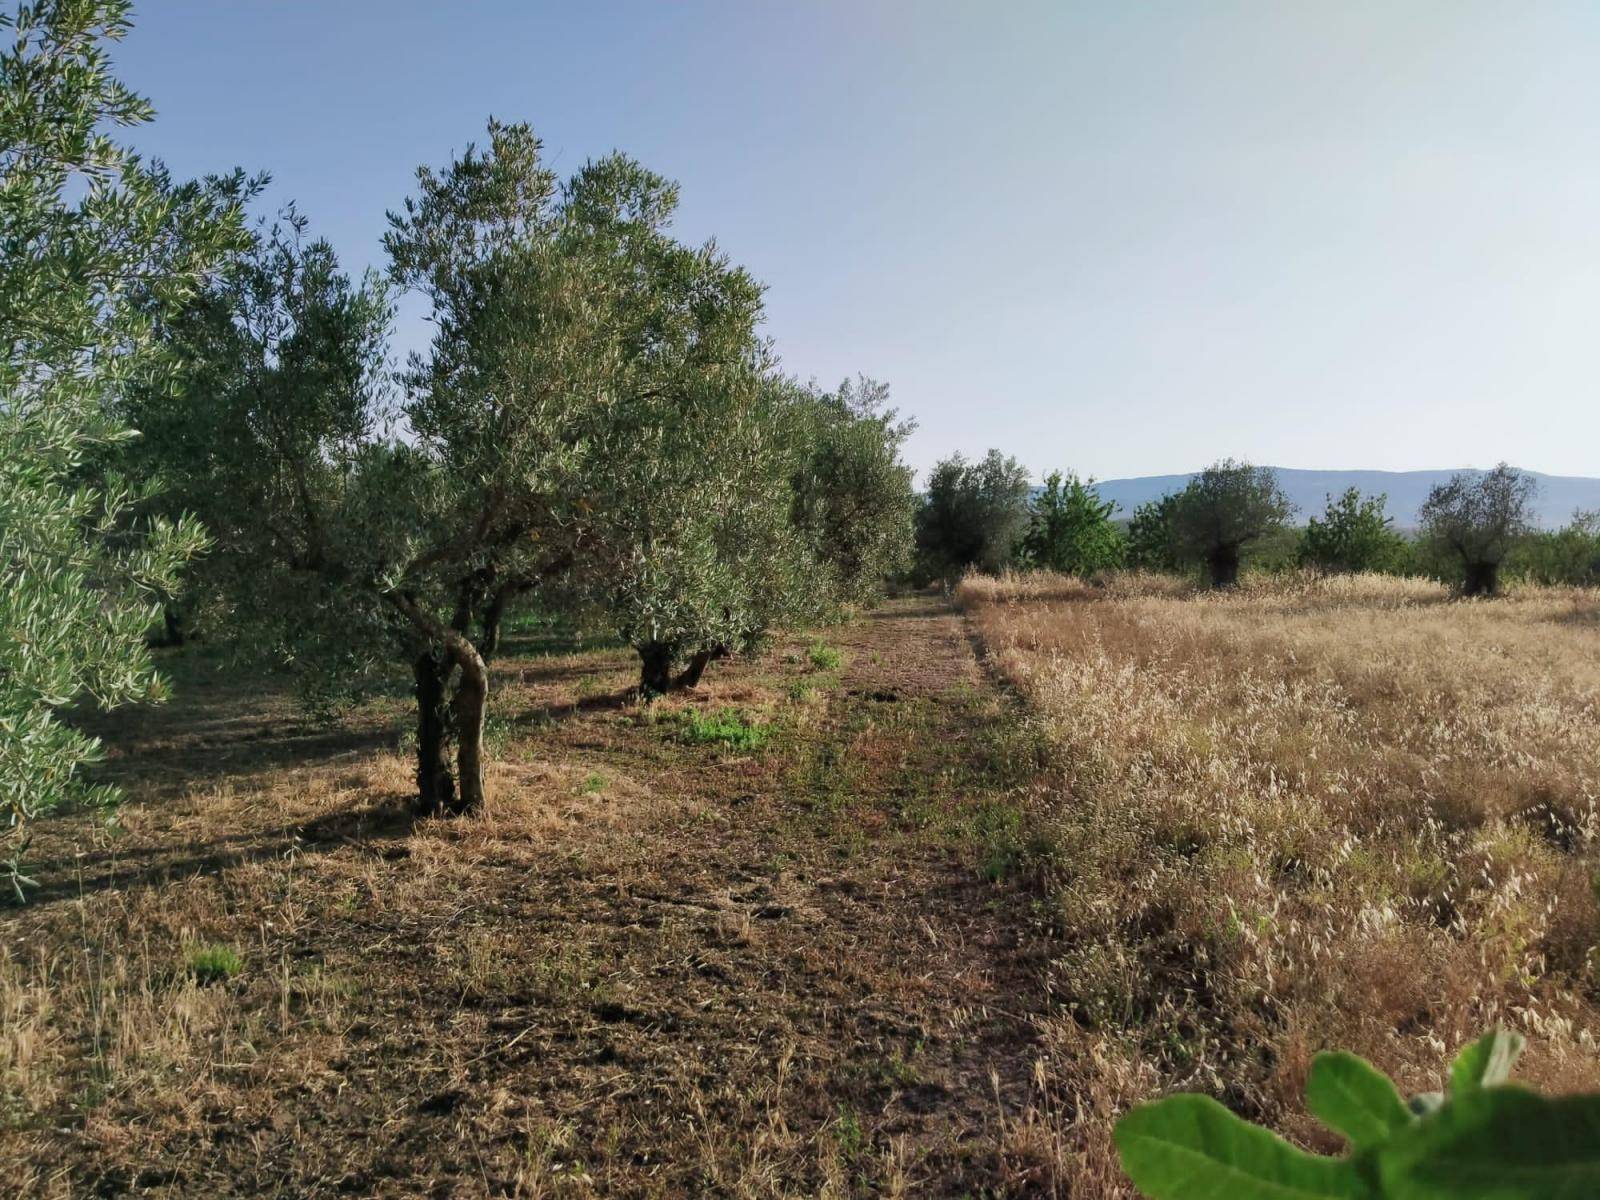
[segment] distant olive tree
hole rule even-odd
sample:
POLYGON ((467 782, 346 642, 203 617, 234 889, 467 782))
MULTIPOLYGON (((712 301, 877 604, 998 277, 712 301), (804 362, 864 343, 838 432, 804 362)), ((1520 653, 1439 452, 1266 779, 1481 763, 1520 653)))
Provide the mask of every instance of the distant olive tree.
POLYGON ((350 454, 373 435, 385 416, 378 410, 390 314, 386 290, 375 276, 352 282, 326 241, 306 239, 307 221, 291 204, 277 224, 259 230, 185 306, 166 320, 162 334, 172 370, 159 381, 142 381, 127 390, 118 410, 144 433, 123 457, 128 469, 162 478, 167 487, 146 507, 163 515, 194 514, 208 531, 212 546, 191 571, 194 584, 180 601, 165 601, 166 640, 178 644, 195 616, 231 641, 233 650, 264 651, 270 659, 286 648, 282 638, 241 638, 244 624, 261 634, 256 615, 304 627, 295 598, 304 581, 289 581, 290 596, 274 594, 278 579, 265 559, 312 568, 328 551, 321 513, 351 467, 350 454))
POLYGON ((145 641, 162 599, 178 590, 180 569, 205 543, 197 523, 146 516, 151 481, 99 471, 94 464, 138 435, 116 412, 118 398, 134 381, 165 382, 169 368, 157 335, 160 324, 243 239, 236 203, 246 184, 239 178, 180 185, 112 139, 107 129, 148 122, 153 110, 110 75, 106 44, 126 32, 128 5, 114 0, 24 4, 0 20, 0 351, 0 869, 20 892, 29 821, 68 802, 112 798, 84 781, 83 767, 99 758, 99 744, 60 719, 61 710, 86 698, 106 707, 162 694, 145 641))
POLYGON ((1409 546, 1386 513, 1387 495, 1365 497, 1353 486, 1336 499, 1329 495, 1323 516, 1310 518, 1300 537, 1297 557, 1301 564, 1322 570, 1350 572, 1395 570, 1403 561, 1409 546))
POLYGON ((916 521, 916 545, 920 573, 923 578, 952 580, 969 568, 995 573, 1010 564, 1029 519, 1029 501, 1032 489, 1026 469, 1015 460, 991 449, 983 459, 969 464, 959 453, 934 465, 916 521))
POLYGON ((794 401, 799 456, 793 479, 795 523, 809 542, 824 577, 813 582, 842 607, 864 606, 880 597, 888 580, 901 575, 910 567, 917 502, 912 471, 899 456, 914 425, 888 406, 888 386, 862 376, 830 393, 798 388, 794 401))
POLYGON ((826 597, 815 585, 818 573, 810 547, 792 521, 794 449, 787 436, 789 417, 781 394, 758 371, 748 370, 739 379, 723 374, 697 390, 697 399, 672 405, 656 414, 649 452, 628 454, 612 464, 618 499, 600 533, 599 598, 623 639, 635 647, 640 659, 640 695, 650 699, 677 684, 693 686, 712 660, 752 648, 770 629, 821 614, 826 597))
POLYGON ((1516 544, 1532 527, 1531 508, 1538 489, 1534 477, 1502 463, 1489 472, 1459 472, 1445 483, 1434 486, 1419 512, 1423 538, 1437 551, 1453 560, 1462 570, 1462 591, 1468 596, 1497 594, 1500 566, 1516 544))
MULTIPOLYGON (((723 452, 705 465, 716 472, 715 480, 699 483, 693 472, 686 472, 698 525, 707 532, 712 555, 706 574, 705 606, 670 639, 656 639, 641 650, 641 692, 650 696, 669 686, 696 686, 711 661, 758 645, 773 628, 839 617, 880 597, 888 581, 908 567, 915 500, 910 469, 899 459, 899 448, 912 427, 887 406, 888 387, 863 377, 827 394, 770 373, 758 381, 752 405, 733 418, 720 418, 714 440, 723 452)), ((675 587, 662 590, 661 597, 678 606, 695 589, 675 587)))
POLYGON ((1127 565, 1150 571, 1173 572, 1180 570, 1182 565, 1174 539, 1173 516, 1178 500, 1178 493, 1172 493, 1138 506, 1129 522, 1127 533, 1127 565))
POLYGON ((1212 587, 1230 587, 1237 583, 1242 551, 1249 543, 1282 529, 1294 511, 1272 470, 1229 459, 1220 462, 1197 474, 1177 497, 1169 521, 1178 555, 1204 563, 1212 587))
POLYGON ((1074 474, 1055 471, 1046 476, 1043 487, 1031 500, 1029 525, 1021 540, 1020 556, 1028 565, 1062 573, 1085 576, 1122 565, 1126 554, 1126 539, 1110 516, 1116 504, 1101 500, 1092 479, 1082 481, 1074 474))

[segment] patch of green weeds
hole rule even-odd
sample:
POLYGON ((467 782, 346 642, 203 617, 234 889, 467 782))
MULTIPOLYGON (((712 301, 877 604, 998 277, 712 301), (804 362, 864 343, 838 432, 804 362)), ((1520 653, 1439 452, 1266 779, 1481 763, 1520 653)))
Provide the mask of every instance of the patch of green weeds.
POLYGON ((486 751, 495 758, 505 757, 515 731, 513 722, 504 716, 492 714, 486 717, 483 732, 483 744, 486 751))
POLYGON ((844 656, 839 649, 820 639, 812 643, 807 652, 808 659, 813 668, 820 670, 835 670, 843 666, 844 656))
POLYGON ((865 1135, 859 1117, 849 1105, 841 1103, 835 1123, 835 1135, 840 1155, 847 1161, 854 1160, 861 1152, 865 1144, 865 1135))
POLYGON ((190 947, 186 954, 186 965, 189 972, 201 984, 230 980, 242 971, 244 964, 242 957, 233 947, 223 944, 207 944, 190 947))
POLYGON ((759 750, 768 744, 773 732, 772 726, 752 721, 736 708, 726 707, 705 714, 694 710, 683 710, 678 717, 680 738, 689 744, 718 745, 745 752, 759 750))

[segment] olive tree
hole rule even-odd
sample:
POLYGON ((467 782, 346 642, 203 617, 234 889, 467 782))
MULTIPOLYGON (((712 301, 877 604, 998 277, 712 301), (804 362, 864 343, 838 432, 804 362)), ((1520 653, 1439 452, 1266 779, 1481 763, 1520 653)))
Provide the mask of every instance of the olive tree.
POLYGON ((61 721, 60 710, 86 697, 106 707, 162 693, 144 641, 162 595, 177 590, 179 569, 204 543, 194 521, 139 519, 147 482, 92 472, 91 461, 138 434, 114 415, 116 398, 136 379, 160 380, 165 370, 155 324, 202 280, 209 266, 238 242, 240 178, 176 186, 162 169, 142 162, 104 131, 108 125, 136 125, 151 119, 151 107, 110 75, 105 44, 126 32, 128 5, 114 0, 87 0, 77 4, 27 3, 0 18, 8 46, 0 55, 0 453, 0 853, 18 893, 29 820, 73 800, 111 800, 111 791, 88 787, 81 769, 99 756, 98 743, 61 721))
POLYGON ((1463 571, 1462 591, 1467 595, 1495 595, 1499 590, 1499 567, 1513 547, 1532 528, 1531 507, 1538 488, 1534 478, 1503 463, 1488 472, 1461 472, 1431 490, 1419 513, 1423 539, 1455 561, 1463 571))
POLYGON ((691 246, 676 240, 669 229, 678 201, 678 186, 621 155, 587 164, 564 189, 565 219, 558 240, 606 300, 600 318, 612 347, 607 365, 605 421, 593 429, 593 452, 578 485, 585 493, 587 539, 576 572, 641 658, 641 692, 653 696, 671 686, 673 667, 690 660, 702 671, 710 655, 737 647, 780 618, 798 594, 800 545, 790 524, 791 425, 781 391, 772 387, 768 348, 756 331, 762 315, 762 288, 713 244, 691 246))
POLYGON ((793 476, 793 520, 811 546, 820 573, 811 586, 825 593, 836 607, 864 606, 878 598, 889 580, 904 573, 910 566, 916 503, 912 472, 899 455, 914 426, 888 406, 888 386, 862 376, 830 393, 796 388, 794 400, 798 462, 793 476))
POLYGON ((757 369, 720 371, 694 385, 674 401, 640 406, 634 452, 616 458, 611 465, 617 495, 601 539, 601 561, 594 569, 603 590, 601 598, 622 637, 637 649, 641 663, 640 692, 647 698, 666 692, 675 682, 694 685, 712 659, 750 647, 768 629, 812 614, 815 594, 807 585, 812 561, 790 518, 790 448, 784 436, 784 412, 772 406, 773 394, 757 369), (675 681, 674 668, 686 668, 675 681))
POLYGON ((1194 476, 1174 502, 1170 518, 1174 546, 1179 556, 1204 562, 1212 587, 1231 587, 1237 583, 1242 549, 1254 541, 1283 528, 1294 510, 1271 469, 1229 459, 1223 460, 1194 476))
MULTIPOLYGON (((277 578, 269 565, 277 561, 302 572, 318 570, 332 553, 329 510, 347 486, 362 449, 382 434, 389 420, 382 377, 390 318, 387 292, 379 278, 349 279, 327 242, 306 240, 307 221, 291 205, 279 223, 258 231, 212 280, 162 326, 172 370, 159 386, 130 387, 120 409, 144 433, 125 459, 166 483, 152 507, 158 512, 192 512, 206 528, 212 547, 195 566, 191 608, 204 605, 220 634, 259 635, 281 622, 271 638, 233 636, 234 647, 287 652, 305 621, 296 597, 306 580, 277 578)), ((165 614, 169 640, 180 640, 184 623, 170 603, 165 614)))
POLYGON ((969 464, 959 453, 934 465, 916 521, 916 543, 920 572, 926 578, 951 580, 970 568, 995 573, 1010 564, 1019 540, 1028 523, 1031 486, 1025 467, 992 448, 982 460, 969 464))
MULTIPOLYGON (((197 373, 234 382, 222 390, 220 418, 204 418, 241 441, 220 463, 243 500, 218 531, 237 576, 251 585, 232 591, 230 622, 312 677, 343 685, 403 660, 411 669, 417 703, 417 811, 422 814, 472 813, 484 804, 484 737, 495 614, 511 596, 567 583, 609 521, 618 453, 649 454, 648 439, 630 447, 618 421, 664 377, 640 366, 656 357, 658 332, 636 320, 630 287, 595 231, 608 211, 618 221, 640 197, 580 179, 563 186, 541 161, 538 141, 526 126, 491 123, 486 148, 469 147, 443 170, 420 169, 416 193, 389 220, 390 281, 428 301, 435 330, 430 349, 413 354, 401 378, 402 398, 389 405, 381 371, 389 303, 375 279, 355 285, 339 275, 328 251, 287 236, 266 237, 238 282, 218 292, 222 324, 195 340, 218 361, 197 373)), ((202 409, 209 391, 196 386, 185 392, 202 409)))

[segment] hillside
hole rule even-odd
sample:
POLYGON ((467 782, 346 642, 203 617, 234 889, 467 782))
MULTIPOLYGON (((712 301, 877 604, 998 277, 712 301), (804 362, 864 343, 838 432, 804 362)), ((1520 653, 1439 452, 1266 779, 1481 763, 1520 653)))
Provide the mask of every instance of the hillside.
MULTIPOLYGON (((1311 470, 1276 468, 1284 490, 1299 509, 1298 520, 1321 511, 1327 496, 1355 487, 1367 494, 1387 493, 1389 514, 1402 526, 1415 525, 1419 509, 1433 485, 1446 481, 1456 469, 1397 472, 1366 470, 1311 470)), ((1567 523, 1575 509, 1600 509, 1600 478, 1550 475, 1531 471, 1540 486, 1535 503, 1537 518, 1542 525, 1554 527, 1567 523)), ((1172 474, 1098 481, 1099 495, 1118 504, 1116 516, 1128 517, 1137 506, 1184 487, 1192 475, 1172 474)))

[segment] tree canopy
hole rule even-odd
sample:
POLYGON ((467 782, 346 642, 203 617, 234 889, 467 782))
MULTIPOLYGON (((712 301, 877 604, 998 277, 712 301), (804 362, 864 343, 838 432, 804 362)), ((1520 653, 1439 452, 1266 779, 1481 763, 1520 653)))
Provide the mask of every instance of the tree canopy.
POLYGON ((1127 550, 1125 537, 1111 519, 1114 503, 1101 501, 1092 480, 1080 480, 1075 474, 1054 472, 1047 475, 1043 486, 1031 501, 1028 527, 1021 540, 1020 557, 1029 565, 1063 573, 1085 576, 1122 565, 1127 550))
POLYGON ((929 474, 924 499, 917 514, 916 541, 920 572, 924 578, 952 580, 969 568, 995 573, 1010 564, 1029 519, 1031 485, 1026 469, 1015 460, 992 448, 983 459, 970 464, 960 453, 937 463, 929 474))
POLYGON ((1297 555, 1301 564, 1323 570, 1352 572, 1391 570, 1403 560, 1408 547, 1405 538, 1395 530, 1392 519, 1386 513, 1387 497, 1382 494, 1365 498, 1357 488, 1349 488, 1337 499, 1329 495, 1323 516, 1309 518, 1301 537, 1297 555))
POLYGON ((96 742, 59 720, 59 711, 85 696, 105 707, 162 693, 144 639, 160 597, 177 591, 179 567, 204 545, 204 533, 193 520, 140 515, 153 490, 148 481, 90 469, 95 460, 139 435, 115 414, 117 400, 133 383, 159 387, 168 375, 157 327, 241 239, 238 206, 249 186, 240 176, 176 185, 160 165, 144 162, 104 131, 109 125, 134 126, 152 119, 151 107, 110 75, 106 46, 127 29, 128 5, 114 0, 73 4, 25 4, 0 24, 11 35, 0 59, 0 343, 0 735, 0 864, 18 881, 29 820, 70 800, 110 799, 109 790, 88 788, 80 769, 99 755, 96 742))
POLYGON ((1488 472, 1459 472, 1445 483, 1434 486, 1419 512, 1423 538, 1456 562, 1463 574, 1463 589, 1467 595, 1491 595, 1499 591, 1499 567, 1515 544, 1532 529, 1532 503, 1538 490, 1535 478, 1503 463, 1488 472))
POLYGON ((1212 586, 1223 587, 1237 583, 1242 548, 1283 527, 1294 510, 1271 469, 1227 458, 1197 474, 1177 497, 1168 520, 1177 554, 1205 562, 1212 586))

